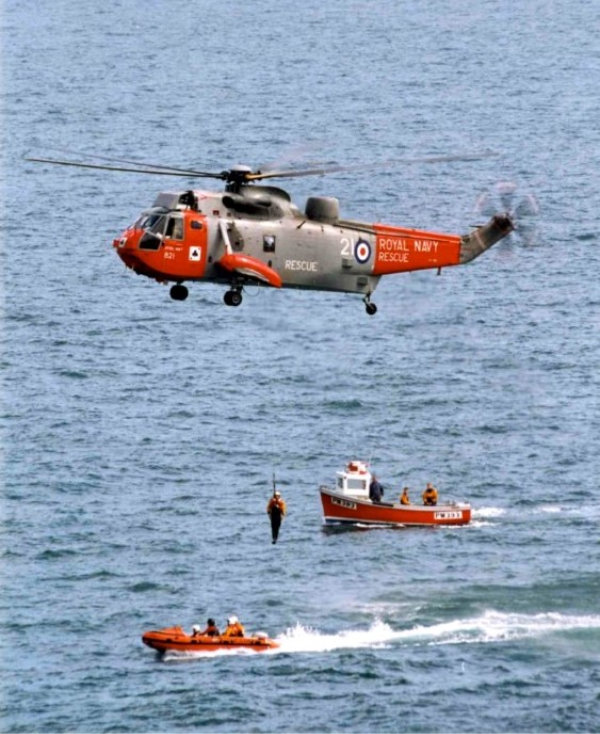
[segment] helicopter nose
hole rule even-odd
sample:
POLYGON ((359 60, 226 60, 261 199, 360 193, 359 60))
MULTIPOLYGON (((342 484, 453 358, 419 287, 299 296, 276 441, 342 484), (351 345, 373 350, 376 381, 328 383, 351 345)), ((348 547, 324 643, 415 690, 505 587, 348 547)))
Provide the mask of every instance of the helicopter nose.
POLYGON ((137 238, 135 231, 127 230, 122 233, 121 236, 113 240, 113 246, 117 253, 122 259, 127 257, 133 253, 137 248, 137 244, 139 240, 139 235, 137 238))
POLYGON ((125 248, 127 244, 127 237, 128 236, 124 235, 119 238, 114 239, 113 242, 113 246, 117 251, 121 250, 125 248))
POLYGON ((124 262, 127 267, 135 269, 138 259, 136 249, 136 238, 126 231, 119 237, 113 240, 113 247, 120 259, 124 262))

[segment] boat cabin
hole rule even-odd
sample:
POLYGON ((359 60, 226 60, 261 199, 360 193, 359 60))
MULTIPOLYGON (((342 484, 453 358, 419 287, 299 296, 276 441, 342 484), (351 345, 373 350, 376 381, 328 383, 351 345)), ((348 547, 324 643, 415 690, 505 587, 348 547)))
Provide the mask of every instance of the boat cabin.
POLYGON ((337 472, 337 479, 336 488, 339 493, 359 499, 369 499, 369 488, 372 477, 366 462, 354 460, 348 463, 344 470, 337 472))

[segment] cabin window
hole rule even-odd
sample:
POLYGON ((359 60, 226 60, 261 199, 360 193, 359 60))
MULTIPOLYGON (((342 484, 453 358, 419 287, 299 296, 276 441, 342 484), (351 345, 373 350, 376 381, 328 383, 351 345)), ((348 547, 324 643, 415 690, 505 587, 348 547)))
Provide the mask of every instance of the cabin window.
POLYGON ((343 478, 338 476, 337 483, 338 488, 343 489, 344 485, 343 478))
POLYGON ((269 253, 275 252, 276 238, 274 235, 263 235, 263 251, 266 252, 271 252, 269 253))
POLYGON ((171 216, 168 220, 165 235, 166 238, 176 240, 183 240, 183 222, 181 217, 177 217, 171 216))

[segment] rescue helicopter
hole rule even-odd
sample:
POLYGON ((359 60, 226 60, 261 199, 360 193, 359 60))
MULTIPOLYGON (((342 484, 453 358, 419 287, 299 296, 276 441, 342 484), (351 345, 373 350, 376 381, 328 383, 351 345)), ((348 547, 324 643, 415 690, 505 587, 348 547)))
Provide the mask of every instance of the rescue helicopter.
MULTIPOLYGON (((187 282, 204 281, 226 285, 224 303, 235 308, 241 304, 244 287, 251 284, 277 288, 293 288, 361 294, 368 315, 376 314, 377 308, 371 299, 381 276, 423 269, 436 269, 469 263, 515 229, 509 212, 493 214, 488 222, 461 236, 376 223, 367 223, 341 217, 338 198, 324 196, 309 196, 303 211, 297 207, 284 189, 263 183, 267 180, 320 175, 366 168, 357 166, 330 166, 292 170, 252 170, 250 166, 238 165, 224 171, 208 171, 149 164, 125 159, 95 156, 108 163, 81 162, 71 159, 28 157, 33 162, 195 179, 216 179, 224 182, 224 190, 217 192, 200 189, 167 190, 159 193, 150 207, 112 243, 124 264, 136 273, 163 283, 171 283, 170 297, 183 302, 188 296, 187 282)), ((426 162, 479 159, 481 155, 415 159, 426 162)))

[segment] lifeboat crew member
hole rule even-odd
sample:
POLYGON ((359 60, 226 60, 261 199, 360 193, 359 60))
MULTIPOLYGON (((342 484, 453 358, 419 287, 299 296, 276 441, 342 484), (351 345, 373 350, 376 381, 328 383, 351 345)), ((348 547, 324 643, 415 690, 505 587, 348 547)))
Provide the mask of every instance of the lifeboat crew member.
POLYGON ((384 492, 383 486, 379 483, 375 474, 373 474, 371 482, 369 488, 369 497, 372 502, 377 503, 381 502, 384 492))
POLYGON ((424 505, 431 506, 437 505, 438 496, 438 492, 432 483, 428 483, 424 492, 422 496, 424 505))
POLYGON ((272 533, 272 545, 277 542, 279 531, 283 516, 286 514, 286 504, 278 490, 275 490, 271 498, 268 503, 266 510, 270 517, 272 533))
POLYGON ((409 492, 409 488, 408 487, 404 487, 400 499, 400 503, 403 505, 408 505, 410 504, 410 500, 408 492, 409 492))
POLYGON ((227 620, 227 626, 223 634, 224 637, 245 637, 245 630, 243 626, 236 616, 232 614, 227 620))
POLYGON ((220 634, 219 628, 217 627, 214 619, 210 618, 207 621, 207 625, 205 629, 198 634, 209 636, 219 636, 220 634))

